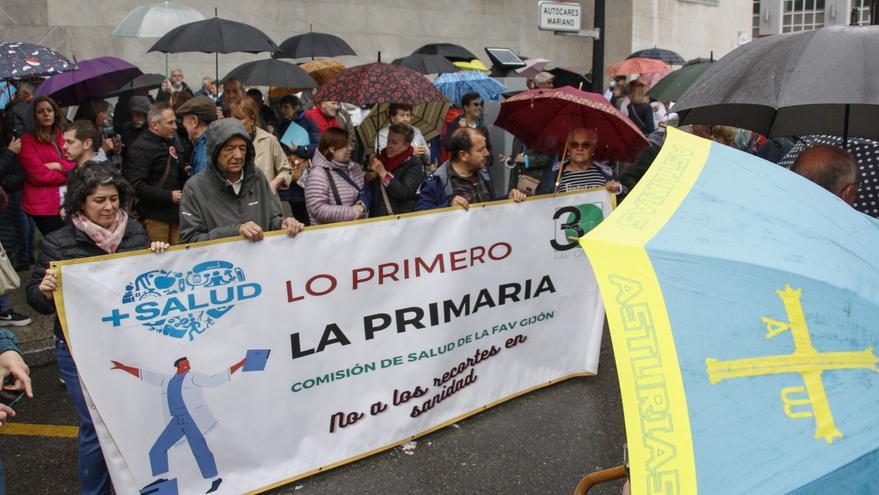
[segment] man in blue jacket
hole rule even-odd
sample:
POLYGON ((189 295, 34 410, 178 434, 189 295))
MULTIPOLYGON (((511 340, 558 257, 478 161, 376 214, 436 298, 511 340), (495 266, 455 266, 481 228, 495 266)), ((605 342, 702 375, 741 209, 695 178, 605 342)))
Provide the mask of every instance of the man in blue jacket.
MULTIPOLYGON (((490 153, 484 136, 477 130, 466 127, 455 131, 447 142, 447 146, 452 155, 451 159, 443 164, 429 176, 419 189, 416 206, 416 210, 427 210, 458 205, 468 211, 470 204, 501 199, 495 195, 486 166, 486 161, 490 153)), ((514 188, 507 197, 517 202, 525 201, 526 195, 514 188)))

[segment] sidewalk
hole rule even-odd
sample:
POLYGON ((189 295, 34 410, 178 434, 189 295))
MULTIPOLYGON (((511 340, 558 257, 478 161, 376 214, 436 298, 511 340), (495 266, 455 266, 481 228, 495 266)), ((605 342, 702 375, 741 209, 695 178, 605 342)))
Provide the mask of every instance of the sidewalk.
POLYGON ((17 335, 26 363, 30 366, 37 366, 55 362, 53 335, 54 315, 43 315, 36 312, 27 304, 25 292, 25 288, 31 277, 32 270, 18 272, 21 279, 21 287, 8 293, 14 311, 31 317, 33 321, 30 325, 22 327, 7 327, 17 335))

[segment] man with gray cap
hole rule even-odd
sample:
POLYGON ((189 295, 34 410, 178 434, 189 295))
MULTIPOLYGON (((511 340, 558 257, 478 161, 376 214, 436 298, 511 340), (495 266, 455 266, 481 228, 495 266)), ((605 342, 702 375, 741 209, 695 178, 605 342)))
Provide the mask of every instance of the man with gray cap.
POLYGON ((182 123, 188 134, 190 140, 194 146, 189 162, 190 166, 190 177, 208 168, 208 156, 206 148, 206 131, 209 125, 217 119, 217 108, 213 101, 207 96, 196 96, 186 102, 178 108, 177 115, 182 116, 182 123))
POLYGON ((239 119, 227 118, 212 122, 206 132, 206 145, 209 162, 207 170, 191 178, 184 187, 180 215, 180 237, 183 242, 196 242, 240 235, 252 241, 262 240, 266 231, 282 229, 291 237, 302 231, 304 225, 292 217, 283 218, 279 204, 275 199, 263 174, 254 164, 255 150, 250 136, 239 119))

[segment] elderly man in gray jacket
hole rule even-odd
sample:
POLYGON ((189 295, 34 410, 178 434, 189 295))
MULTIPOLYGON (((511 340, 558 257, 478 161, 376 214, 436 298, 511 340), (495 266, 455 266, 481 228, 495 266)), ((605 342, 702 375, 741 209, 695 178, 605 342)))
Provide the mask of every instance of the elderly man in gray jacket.
POLYGON ((196 242, 240 235, 252 241, 262 240, 266 231, 284 229, 291 238, 303 230, 304 225, 292 217, 282 218, 280 207, 272 194, 265 176, 254 165, 255 153, 251 138, 239 120, 228 118, 212 122, 207 131, 208 169, 192 177, 185 185, 180 210, 180 237, 182 242, 196 242))

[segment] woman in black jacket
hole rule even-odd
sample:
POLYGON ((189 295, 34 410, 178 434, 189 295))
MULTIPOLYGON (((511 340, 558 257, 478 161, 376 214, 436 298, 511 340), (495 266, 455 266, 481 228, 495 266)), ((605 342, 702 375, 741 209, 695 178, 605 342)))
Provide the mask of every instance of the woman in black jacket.
POLYGON ((21 221, 21 197, 20 192, 25 180, 25 173, 17 161, 17 155, 21 148, 21 138, 13 138, 8 145, 0 150, 0 183, 6 198, 0 198, 0 203, 6 201, 6 207, 1 210, 0 215, 0 241, 6 250, 10 260, 15 261, 29 259, 32 254, 28 256, 24 253, 18 253, 24 248, 22 240, 23 235, 21 221))
MULTIPOLYGON (((63 205, 70 218, 62 228, 47 235, 42 241, 39 259, 26 290, 28 302, 32 308, 44 314, 52 314, 56 311, 53 294, 57 287, 57 268, 48 267, 53 262, 149 248, 156 252, 163 252, 169 245, 161 242, 150 243, 146 233, 139 223, 129 218, 122 206, 126 204, 131 195, 131 187, 112 166, 104 164, 89 164, 80 170, 74 182, 70 184, 63 205)), ((110 494, 109 476, 81 387, 76 367, 71 356, 57 316, 55 322, 55 347, 59 370, 80 417, 79 436, 79 451, 81 493, 110 494)))
POLYGON ((421 159, 414 154, 414 149, 411 143, 414 137, 414 129, 406 124, 394 124, 389 127, 387 145, 378 156, 372 156, 369 165, 370 170, 377 175, 368 184, 372 191, 372 203, 369 216, 374 217, 411 212, 415 211, 417 191, 421 184, 426 179, 421 159))

